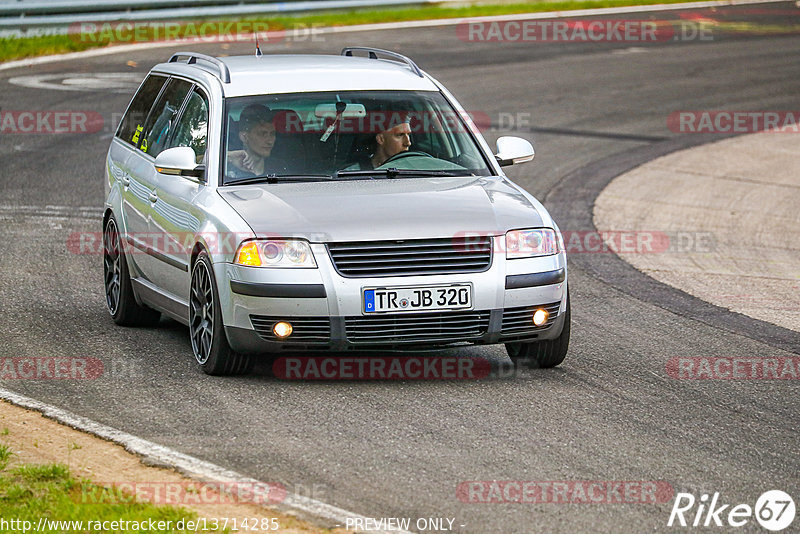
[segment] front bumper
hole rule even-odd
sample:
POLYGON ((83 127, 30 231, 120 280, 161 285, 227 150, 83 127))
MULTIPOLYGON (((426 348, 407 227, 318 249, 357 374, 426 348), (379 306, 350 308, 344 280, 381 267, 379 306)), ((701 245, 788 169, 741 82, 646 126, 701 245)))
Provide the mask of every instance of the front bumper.
POLYGON ((335 269, 324 245, 312 244, 318 269, 270 269, 245 267, 228 263, 214 264, 226 333, 232 349, 247 353, 276 352, 291 350, 323 350, 398 349, 426 346, 444 346, 462 343, 489 344, 523 340, 535 341, 555 338, 561 333, 566 294, 566 258, 564 254, 535 258, 507 260, 504 254, 495 253, 489 270, 477 273, 361 278, 342 277, 335 269), (377 314, 364 314, 361 289, 370 287, 423 286, 469 282, 473 287, 472 308, 468 310, 377 314), (295 326, 295 333, 286 340, 280 340, 271 334, 271 325, 278 320, 287 320, 295 326), (551 317, 541 328, 526 320, 539 306, 547 309, 551 317))

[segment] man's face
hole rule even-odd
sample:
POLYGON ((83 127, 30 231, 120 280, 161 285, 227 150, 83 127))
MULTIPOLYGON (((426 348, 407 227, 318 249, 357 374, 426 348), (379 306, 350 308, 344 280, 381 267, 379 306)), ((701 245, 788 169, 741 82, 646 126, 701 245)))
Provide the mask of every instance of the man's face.
POLYGON ((270 122, 265 122, 254 125, 248 132, 240 132, 240 138, 246 149, 255 155, 262 157, 269 157, 275 142, 275 126, 270 122))
POLYGON ((402 123, 389 130, 380 133, 377 137, 377 141, 381 147, 384 154, 387 159, 401 152, 408 150, 411 145, 410 135, 411 129, 409 123, 402 123))

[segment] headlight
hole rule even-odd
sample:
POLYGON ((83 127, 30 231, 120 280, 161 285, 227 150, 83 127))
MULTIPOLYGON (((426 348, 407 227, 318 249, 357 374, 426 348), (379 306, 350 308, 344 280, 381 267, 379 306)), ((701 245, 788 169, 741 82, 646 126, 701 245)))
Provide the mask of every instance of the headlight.
POLYGON ((559 241, 554 229, 544 228, 542 229, 518 230, 508 232, 506 235, 506 254, 508 259, 525 258, 551 255, 559 253, 563 248, 559 246, 559 241))
POLYGON ((316 268, 316 264, 308 242, 296 240, 251 240, 242 243, 236 253, 235 264, 254 267, 287 268, 295 267, 304 268, 316 268))

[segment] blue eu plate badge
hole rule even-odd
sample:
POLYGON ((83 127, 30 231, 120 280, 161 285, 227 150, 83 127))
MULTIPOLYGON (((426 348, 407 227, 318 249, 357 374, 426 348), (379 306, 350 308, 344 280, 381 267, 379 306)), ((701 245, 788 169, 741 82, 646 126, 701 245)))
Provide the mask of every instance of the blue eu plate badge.
POLYGON ((375 290, 364 290, 364 312, 371 312, 375 311, 375 290))

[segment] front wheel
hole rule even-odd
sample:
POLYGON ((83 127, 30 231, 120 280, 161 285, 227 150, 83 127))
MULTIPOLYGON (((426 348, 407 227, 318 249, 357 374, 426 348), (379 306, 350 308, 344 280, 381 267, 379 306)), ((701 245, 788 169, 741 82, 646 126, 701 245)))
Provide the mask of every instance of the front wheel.
POLYGON ((236 353, 229 345, 225 334, 217 287, 210 259, 205 251, 200 253, 192 269, 190 297, 189 324, 192 349, 196 360, 206 374, 213 375, 223 375, 244 374, 252 369, 252 361, 247 355, 236 353))
POLYGON ((556 339, 534 342, 520 342, 506 343, 506 348, 510 358, 516 365, 525 364, 533 368, 552 368, 562 363, 566 356, 570 339, 571 317, 569 292, 567 295, 563 329, 560 335, 556 339))

